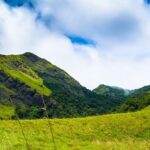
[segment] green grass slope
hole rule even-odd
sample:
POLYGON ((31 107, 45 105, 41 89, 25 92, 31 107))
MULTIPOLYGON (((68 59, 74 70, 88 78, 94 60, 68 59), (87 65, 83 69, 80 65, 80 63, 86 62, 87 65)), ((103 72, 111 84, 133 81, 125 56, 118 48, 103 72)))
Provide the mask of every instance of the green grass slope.
MULTIPOLYGON (((148 107, 141 111, 132 113, 120 114, 114 114, 101 116, 84 118, 74 119, 58 119, 50 120, 52 125, 55 139, 56 146, 58 150, 150 150, 150 107, 148 107)), ((51 134, 50 135, 48 124, 48 120, 25 120, 21 121, 24 131, 26 137, 31 150, 54 150, 51 134)), ((3 150, 26 150, 25 142, 22 135, 17 121, 0 121, 0 149, 3 150)))
POLYGON ((29 66, 24 63, 24 60, 22 55, 7 55, 9 56, 0 55, 0 70, 2 70, 8 75, 9 75, 14 78, 19 80, 20 81, 24 83, 41 94, 48 96, 51 94, 51 90, 46 87, 43 83, 43 79, 38 76, 37 73, 32 70, 29 66))
POLYGON ((3 105, 0 104, 0 119, 11 119, 14 115, 15 117, 15 108, 11 106, 7 106, 3 105))

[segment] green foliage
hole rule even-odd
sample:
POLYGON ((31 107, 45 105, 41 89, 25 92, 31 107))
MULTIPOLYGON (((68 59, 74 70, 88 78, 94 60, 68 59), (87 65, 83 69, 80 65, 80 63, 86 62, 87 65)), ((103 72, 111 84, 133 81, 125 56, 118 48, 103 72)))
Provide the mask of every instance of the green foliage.
POLYGON ((122 112, 135 111, 140 110, 148 106, 149 104, 150 106, 150 93, 147 93, 140 95, 136 97, 126 99, 128 100, 124 102, 126 103, 123 103, 117 110, 118 112, 122 112))
MULTIPOLYGON (((48 110, 48 114, 51 118, 78 117, 90 116, 109 113, 117 108, 132 94, 138 91, 132 91, 131 94, 127 91, 119 88, 102 85, 93 91, 95 92, 89 90, 82 86, 66 72, 45 60, 40 58, 32 53, 26 53, 22 55, 7 55, 9 56, 0 55, 0 104, 6 105, 10 105, 9 99, 11 96, 16 108, 15 109, 20 118, 30 118, 28 119, 37 118, 43 118, 44 114, 42 110, 43 104, 41 97, 43 94, 48 110)), ((136 110, 143 108, 149 104, 147 101, 144 105, 139 103, 138 109, 135 106, 133 109, 133 105, 130 109, 124 108, 128 105, 121 106, 120 111, 124 109, 131 110, 136 110)), ((140 92, 149 89, 147 88, 143 88, 140 92)))
POLYGON ((0 120, 3 119, 11 119, 15 114, 15 108, 11 106, 7 106, 3 105, 0 104, 0 120))
MULTIPOLYGON (((149 107, 141 111, 133 113, 119 114, 115 114, 83 118, 73 119, 57 119, 49 120, 52 126, 56 145, 57 149, 62 150, 122 150, 146 150, 150 149, 150 131, 149 126, 150 128, 150 107, 149 107)), ((43 150, 54 150, 52 139, 52 137, 50 133, 48 124, 48 120, 44 119, 42 120, 22 120, 21 123, 30 148, 34 150, 38 149, 43 150)), ((25 142, 19 125, 17 121, 0 121, 0 144, 1 150, 9 149, 14 150, 21 150, 19 149, 25 150, 26 148, 25 142)))
POLYGON ((145 86, 145 87, 131 91, 131 92, 127 97, 125 102, 118 107, 116 109, 117 112, 124 112, 137 111, 142 109, 148 106, 149 104, 150 106, 150 86, 145 86))
POLYGON ((118 106, 124 102, 127 98, 130 93, 130 92, 129 90, 125 90, 117 87, 113 87, 105 85, 101 85, 99 86, 95 89, 93 91, 97 94, 103 96, 110 97, 108 98, 112 101, 110 103, 112 107, 111 106, 110 112, 114 110, 116 108, 117 104, 118 106))
POLYGON ((47 87, 43 85, 43 80, 40 78, 34 78, 31 76, 25 73, 18 70, 12 70, 8 69, 10 70, 5 70, 7 74, 8 74, 13 77, 20 80, 22 82, 26 84, 32 88, 34 90, 35 90, 41 94, 43 94, 47 96, 49 96, 51 94, 51 90, 47 88, 47 87))
MULTIPOLYGON (((75 117, 96 115, 101 114, 108 113, 112 107, 118 106, 121 102, 119 100, 113 99, 109 96, 104 94, 105 95, 99 95, 87 89, 82 86, 74 79, 67 73, 44 59, 42 59, 35 55, 31 53, 26 53, 22 55, 13 55, 5 56, 1 55, 0 58, 0 79, 1 77, 0 83, 10 90, 14 92, 13 100, 15 104, 16 108, 16 112, 20 118, 40 118, 44 117, 42 110, 43 106, 41 97, 44 93, 44 97, 48 109, 48 113, 50 117, 54 118, 55 117, 62 118, 67 117, 75 117), (39 110, 36 109, 39 108, 39 110)), ((5 90, 5 96, 3 96, 3 101, 1 98, 0 103, 7 104, 8 99, 10 94, 5 90)))
MULTIPOLYGON (((7 93, 8 94, 12 94, 13 96, 14 92, 7 88, 7 87, 0 83, 0 88, 1 94, 6 94, 7 93)), ((1 95, 1 96, 2 96, 3 95, 1 95)))
POLYGON ((18 114, 19 118, 23 118, 34 119, 39 118, 43 116, 43 113, 40 107, 36 106, 29 106, 24 104, 24 103, 21 102, 17 104, 16 108, 17 116, 18 114))
POLYGON ((34 89, 41 94, 43 94, 49 96, 51 94, 51 90, 46 87, 43 83, 43 81, 30 67, 25 64, 22 56, 20 55, 17 56, 13 55, 5 56, 1 55, 0 58, 0 69, 4 71, 7 74, 14 78, 19 80, 29 86, 34 90, 34 89))
POLYGON ((103 94, 111 96, 112 97, 122 97, 128 95, 130 93, 129 90, 125 90, 121 88, 117 87, 113 87, 105 85, 101 85, 97 87, 97 88, 93 90, 94 92, 100 95, 105 95, 103 94))
POLYGON ((112 87, 104 85, 101 85, 93 91, 99 95, 106 95, 110 97, 110 100, 111 98, 113 102, 120 102, 120 105, 118 106, 112 107, 111 111, 109 112, 126 112, 137 111, 142 109, 150 105, 150 86, 146 86, 142 88, 134 90, 125 90, 120 88, 112 87))

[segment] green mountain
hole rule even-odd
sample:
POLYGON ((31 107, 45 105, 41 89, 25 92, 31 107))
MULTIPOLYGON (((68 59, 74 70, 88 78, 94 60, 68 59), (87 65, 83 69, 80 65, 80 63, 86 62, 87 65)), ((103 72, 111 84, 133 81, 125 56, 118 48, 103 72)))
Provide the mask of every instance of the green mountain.
POLYGON ((148 106, 149 104, 150 106, 150 86, 144 86, 146 87, 142 87, 142 88, 131 91, 129 95, 127 96, 126 100, 117 110, 117 111, 122 112, 135 111, 140 110, 148 106))
POLYGON ((5 110, 10 110, 10 114, 5 113, 5 116, 13 117, 17 113, 20 118, 41 118, 45 116, 45 106, 43 102, 43 98, 44 98, 48 112, 49 117, 60 117, 58 118, 67 117, 73 117, 95 115, 108 113, 111 108, 119 105, 120 101, 114 101, 107 95, 99 95, 89 90, 82 86, 74 79, 68 74, 64 71, 56 66, 50 63, 46 60, 39 57, 31 53, 26 53, 22 55, 10 55, 6 56, 4 55, 0 55, 0 103, 1 107, 5 110), (15 111, 11 108, 13 107, 15 111))
POLYGON ((115 105, 115 103, 117 104, 121 104, 125 101, 127 97, 130 93, 130 92, 131 91, 127 90, 117 87, 109 86, 105 85, 101 84, 103 85, 100 85, 95 89, 92 91, 101 96, 103 96, 109 97, 109 100, 110 98, 115 105))
POLYGON ((116 107, 111 107, 113 108, 109 111, 115 112, 114 111, 118 112, 122 112, 137 111, 142 109, 150 105, 150 86, 146 86, 138 89, 132 90, 126 90, 121 88, 115 87, 104 85, 101 85, 96 88, 97 89, 92 90, 97 94, 103 96, 101 95, 108 97, 115 103, 120 104, 120 105, 116 107))

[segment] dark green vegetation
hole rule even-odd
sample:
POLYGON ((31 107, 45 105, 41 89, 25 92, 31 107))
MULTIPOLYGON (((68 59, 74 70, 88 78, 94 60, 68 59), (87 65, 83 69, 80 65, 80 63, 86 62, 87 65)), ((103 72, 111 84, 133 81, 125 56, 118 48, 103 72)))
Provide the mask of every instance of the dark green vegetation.
POLYGON ((127 90, 116 87, 113 87, 105 85, 101 85, 93 91, 99 95, 104 95, 108 97, 115 103, 115 102, 118 103, 120 102, 120 105, 116 107, 112 107, 111 111, 109 112, 126 112, 137 111, 142 109, 150 105, 150 86, 146 86, 142 88, 134 90, 127 90))
POLYGON ((31 53, 26 53, 22 55, 0 55, 0 104, 1 108, 3 108, 0 114, 6 114, 0 117, 2 119, 16 118, 15 117, 16 112, 20 118, 29 118, 27 119, 43 118, 45 115, 45 110, 42 98, 43 96, 46 103, 49 117, 53 118, 74 117, 79 117, 96 115, 109 113, 113 111, 121 112, 136 111, 146 107, 150 104, 150 86, 145 87, 137 90, 130 91, 115 87, 105 86, 107 85, 101 85, 97 88, 95 90, 91 91, 82 86, 74 79, 65 72, 56 66, 48 62, 47 60, 39 58, 39 57, 31 53), (7 110, 7 113, 3 112, 7 110))
MULTIPOLYGON (((100 116, 90 117, 86 118, 68 119, 55 119, 49 120, 52 125, 55 142, 57 150, 150 150, 150 107, 145 108, 145 109, 138 112, 121 114, 115 114, 100 116)), ((54 150, 52 139, 52 137, 49 131, 48 120, 44 119, 40 120, 22 120, 21 123, 28 143, 31 150, 54 150)), ((21 130, 17 121, 9 120, 6 121, 2 120, 0 122, 0 150, 26 150, 25 140, 24 139, 21 130)))
POLYGON ((112 97, 117 97, 115 98, 120 97, 126 96, 131 92, 129 90, 125 90, 121 88, 117 87, 115 87, 104 85, 103 84, 97 87, 97 88, 93 90, 94 92, 100 95, 105 95, 103 94, 108 95, 112 97))
MULTIPOLYGON (((44 97, 49 115, 49 117, 60 117, 58 118, 67 117, 77 117, 102 114, 108 113, 112 107, 118 106, 123 99, 116 99, 104 94, 103 95, 99 95, 91 91, 80 85, 77 81, 67 74, 67 73, 44 59, 42 59, 35 55, 31 53, 26 53, 22 55, 7 55, 9 56, 0 55, 0 104, 4 106, 12 107, 12 100, 15 106, 15 111, 19 116, 21 118, 26 118, 30 119, 37 118, 42 118, 45 114, 43 102, 41 97, 44 96, 44 97)), ((13 113, 12 118, 15 117, 13 113)))
POLYGON ((122 112, 135 111, 140 110, 144 108, 149 105, 150 105, 150 86, 145 86, 145 87, 131 91, 130 90, 130 94, 127 97, 126 101, 118 108, 117 109, 118 112, 122 112))
POLYGON ((101 85, 99 86, 95 89, 92 91, 99 95, 109 97, 114 104, 122 104, 127 98, 130 93, 130 92, 129 90, 125 90, 121 88, 117 87, 113 87, 105 85, 101 85))

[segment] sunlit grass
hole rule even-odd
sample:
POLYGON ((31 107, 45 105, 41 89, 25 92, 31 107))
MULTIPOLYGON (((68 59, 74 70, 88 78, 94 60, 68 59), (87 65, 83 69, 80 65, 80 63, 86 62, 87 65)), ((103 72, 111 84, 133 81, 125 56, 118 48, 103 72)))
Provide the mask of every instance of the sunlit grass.
MULTIPOLYGON (((56 144, 58 150, 150 150, 150 107, 139 112, 123 114, 116 114, 84 118, 72 119, 56 119, 50 120, 52 125, 56 144)), ((52 139, 49 128, 48 124, 48 120, 25 120, 21 121, 28 143, 31 149, 34 150, 40 149, 41 150, 54 150, 52 139)), ((4 150, 8 149, 13 150, 21 150, 19 149, 25 150, 26 148, 25 142, 20 129, 19 125, 17 121, 0 121, 0 149, 4 150)))
POLYGON ((52 91, 45 86, 44 87, 43 80, 43 79, 38 76, 31 68, 27 66, 23 63, 23 59, 21 55, 16 56, 10 55, 6 56, 1 57, 0 62, 0 69, 4 71, 7 74, 14 78, 19 80, 38 92, 38 93, 43 94, 47 96, 49 96, 50 95, 52 91))
POLYGON ((6 70, 6 73, 10 74, 11 76, 18 79, 22 82, 26 84, 32 88, 34 90, 38 90, 36 91, 47 96, 49 96, 51 94, 51 90, 47 88, 47 87, 43 85, 43 81, 42 79, 38 77, 39 78, 33 78, 33 77, 18 70, 6 70))
POLYGON ((15 108, 11 106, 7 106, 3 105, 0 104, 0 119, 9 119, 13 116, 15 115, 15 108))

